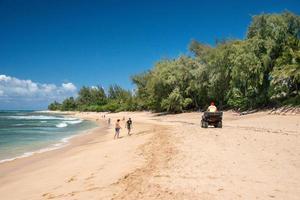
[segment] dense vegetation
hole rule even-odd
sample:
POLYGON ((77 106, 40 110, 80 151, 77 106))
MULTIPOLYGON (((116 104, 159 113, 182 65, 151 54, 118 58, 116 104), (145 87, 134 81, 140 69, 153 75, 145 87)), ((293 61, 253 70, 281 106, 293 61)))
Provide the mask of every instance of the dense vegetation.
POLYGON ((78 110, 101 111, 144 110, 175 112, 181 112, 185 110, 196 110, 205 108, 212 99, 220 108, 231 108, 243 110, 274 105, 290 104, 299 105, 300 101, 300 17, 290 12, 279 14, 265 14, 254 16, 248 29, 246 39, 242 40, 228 40, 220 41, 213 47, 194 41, 188 46, 193 56, 183 55, 175 59, 165 59, 157 62, 151 70, 131 77, 137 91, 133 93, 115 85, 110 87, 107 93, 100 87, 94 88, 84 87, 80 90, 77 98, 68 98, 60 104, 56 102, 49 105, 49 110, 78 110))
POLYGON ((117 85, 110 86, 107 95, 101 86, 96 87, 82 87, 80 90, 76 99, 72 97, 65 99, 61 104, 55 101, 48 106, 48 110, 53 110, 72 111, 76 110, 85 111, 99 111, 97 112, 105 111, 109 111, 113 112, 118 111, 125 111, 123 110, 131 111, 136 110, 136 106, 134 103, 134 98, 131 92, 122 88, 117 85))

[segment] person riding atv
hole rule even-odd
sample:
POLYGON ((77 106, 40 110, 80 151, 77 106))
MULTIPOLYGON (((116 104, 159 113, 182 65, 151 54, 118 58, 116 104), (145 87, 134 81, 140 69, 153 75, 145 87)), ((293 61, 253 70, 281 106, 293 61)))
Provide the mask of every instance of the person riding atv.
POLYGON ((212 101, 206 112, 204 112, 202 118, 201 123, 201 127, 204 128, 208 128, 208 126, 213 126, 217 128, 222 128, 222 120, 223 112, 217 111, 217 107, 215 105, 212 101))
POLYGON ((209 112, 217 112, 217 108, 214 103, 215 102, 211 102, 211 103, 207 110, 209 112))

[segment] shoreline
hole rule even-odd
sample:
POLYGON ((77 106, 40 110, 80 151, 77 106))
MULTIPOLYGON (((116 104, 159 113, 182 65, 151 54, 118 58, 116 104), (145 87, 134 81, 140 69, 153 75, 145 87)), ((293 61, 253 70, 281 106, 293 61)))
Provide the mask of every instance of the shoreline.
POLYGON ((76 138, 77 137, 84 137, 89 131, 93 131, 93 129, 96 129, 100 127, 95 127, 85 130, 81 131, 74 135, 63 138, 55 143, 49 145, 49 146, 39 149, 32 151, 25 152, 21 155, 10 158, 8 158, 0 160, 0 165, 4 163, 14 161, 18 159, 26 158, 34 155, 37 154, 45 153, 45 152, 57 150, 68 146, 71 145, 72 139, 76 138))
MULTIPOLYGON (((93 120, 89 119, 85 119, 77 116, 76 118, 80 120, 85 120, 90 121, 98 125, 95 127, 90 128, 78 132, 73 135, 62 138, 60 140, 56 141, 54 141, 48 145, 42 148, 30 151, 27 151, 21 154, 22 155, 17 155, 13 157, 9 158, 1 159, 0 161, 0 165, 7 162, 11 162, 16 160, 25 158, 38 154, 45 153, 45 152, 57 150, 68 146, 71 145, 73 139, 77 137, 81 137, 84 136, 95 129, 99 128, 100 123, 98 123, 93 120)), ((71 114, 73 113, 58 112, 46 111, 36 111, 34 112, 41 113, 46 113, 61 114, 65 116, 70 116, 74 117, 76 116, 71 114)))
MULTIPOLYGON (((38 159, 38 157, 46 157, 46 155, 51 154, 51 156, 57 152, 63 151, 68 148, 72 148, 81 143, 80 140, 85 140, 90 137, 88 136, 99 132, 104 134, 108 131, 108 127, 107 124, 102 121, 87 119, 83 117, 76 116, 75 117, 76 113, 69 113, 67 114, 63 112, 46 112, 48 113, 52 113, 72 116, 77 118, 81 120, 87 120, 93 122, 97 124, 97 126, 89 129, 80 131, 74 135, 63 138, 57 142, 55 142, 47 147, 36 150, 23 153, 22 155, 11 158, 0 160, 0 170, 4 165, 4 168, 8 167, 11 165, 19 165, 19 163, 28 163, 25 159, 32 160, 38 159)), ((0 173, 0 177, 1 179, 1 175, 0 173)))

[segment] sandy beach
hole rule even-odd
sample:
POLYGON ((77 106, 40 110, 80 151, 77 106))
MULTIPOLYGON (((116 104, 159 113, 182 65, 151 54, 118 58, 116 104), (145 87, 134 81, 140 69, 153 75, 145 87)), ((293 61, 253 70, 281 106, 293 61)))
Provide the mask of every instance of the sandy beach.
POLYGON ((255 113, 241 116, 229 111, 224 113, 223 129, 210 128, 204 129, 200 127, 200 121, 201 113, 186 113, 174 115, 160 115, 147 112, 127 112, 108 114, 103 118, 103 113, 69 113, 80 118, 96 121, 100 126, 78 137, 73 138, 67 147, 0 164, 0 197, 4 200, 34 200, 55 199, 72 200, 129 199, 203 199, 207 200, 228 199, 300 199, 300 115, 291 113, 283 115, 272 114, 268 111, 255 113), (117 118, 133 118, 133 128, 132 135, 128 136, 125 127, 125 121, 122 121, 121 139, 113 140, 114 129, 113 125, 117 118), (109 117, 113 120, 111 125, 106 124, 109 117))

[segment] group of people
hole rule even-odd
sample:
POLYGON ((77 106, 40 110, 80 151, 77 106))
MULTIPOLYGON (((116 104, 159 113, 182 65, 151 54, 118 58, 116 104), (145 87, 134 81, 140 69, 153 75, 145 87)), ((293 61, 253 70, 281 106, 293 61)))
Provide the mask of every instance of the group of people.
MULTIPOLYGON (((119 138, 120 138, 119 133, 120 135, 120 129, 122 128, 120 124, 120 121, 122 120, 118 119, 117 120, 115 124, 115 132, 114 139, 119 138)), ((132 123, 132 121, 130 117, 126 122, 125 124, 125 128, 127 128, 127 131, 129 132, 127 132, 129 136, 131 135, 132 123)), ((123 117, 123 121, 125 121, 125 117, 123 117)), ((110 124, 110 117, 108 123, 110 124)))
MULTIPOLYGON (((120 135, 120 129, 122 128, 120 124, 121 119, 117 119, 117 120, 115 124, 115 132, 114 139, 119 138, 120 138, 119 133, 120 135)), ((127 128, 128 132, 127 132, 129 136, 131 135, 132 123, 132 121, 130 117, 126 122, 125 124, 125 128, 127 128)), ((214 103, 215 102, 211 102, 210 106, 208 107, 208 111, 211 112, 216 112, 217 110, 217 108, 214 103)), ((108 122, 109 125, 111 123, 111 119, 109 117, 108 122)), ((123 117, 123 121, 125 121, 125 117, 123 117)), ((105 115, 104 116, 105 118, 105 115)))

